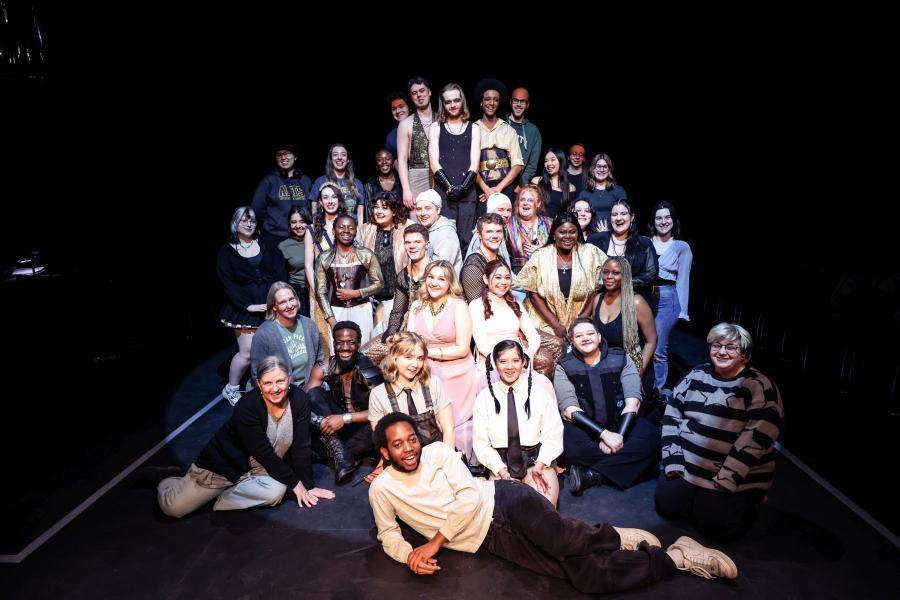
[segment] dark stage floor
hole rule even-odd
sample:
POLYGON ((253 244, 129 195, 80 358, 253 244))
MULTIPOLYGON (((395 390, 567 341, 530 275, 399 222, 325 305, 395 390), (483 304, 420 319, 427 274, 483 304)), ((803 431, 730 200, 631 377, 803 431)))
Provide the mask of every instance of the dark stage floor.
MULTIPOLYGON (((155 510, 154 492, 129 485, 122 481, 18 564, 0 564, 0 587, 4 598, 251 598, 290 594, 308 598, 573 598, 581 596, 568 583, 538 576, 482 552, 473 556, 446 550, 438 554, 444 569, 432 578, 417 577, 387 557, 378 546, 364 486, 336 488, 337 498, 311 509, 299 509, 292 500, 274 508, 214 514, 209 507, 181 520, 168 519, 155 510)), ((721 547, 731 555, 741 571, 736 581, 706 581, 684 573, 649 588, 626 594, 635 598, 897 598, 900 594, 900 551, 783 456, 779 458, 777 478, 756 527, 743 540, 721 547)), ((63 493, 48 491, 31 494, 29 519, 5 515, 4 540, 7 561, 80 502, 210 402, 220 385, 216 369, 231 352, 230 348, 202 363, 174 393, 158 425, 164 433, 154 440, 134 435, 95 460, 91 482, 82 480, 63 493)), ((590 489, 580 499, 562 491, 560 512, 590 521, 650 529, 666 544, 685 533, 704 541, 690 526, 663 521, 652 509, 653 481, 648 481, 624 493, 607 487, 590 489)), ((232 409, 222 400, 149 459, 149 464, 188 464, 232 409)), ((316 478, 325 487, 333 488, 331 471, 317 465, 316 478)))

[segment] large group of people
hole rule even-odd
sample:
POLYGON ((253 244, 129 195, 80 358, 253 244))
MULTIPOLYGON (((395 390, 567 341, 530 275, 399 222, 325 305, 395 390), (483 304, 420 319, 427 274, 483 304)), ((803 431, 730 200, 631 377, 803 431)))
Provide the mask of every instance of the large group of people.
POLYGON ((588 165, 584 144, 544 149, 539 128, 525 117, 531 98, 526 88, 513 89, 506 121, 498 115, 508 96, 504 83, 493 79, 479 81, 472 104, 481 106, 481 119, 473 120, 463 88, 455 83, 444 85, 432 110, 430 83, 415 76, 404 94, 392 94, 389 107, 398 124, 376 155, 376 176, 362 185, 344 144, 334 144, 327 153, 325 174, 313 182, 298 169, 292 146, 276 148, 276 168, 261 181, 251 204, 233 212, 229 238, 219 252, 218 272, 226 293, 220 321, 235 332, 238 346, 222 396, 235 406, 233 415, 183 476, 159 483, 159 503, 165 513, 180 517, 215 498, 215 511, 278 503, 290 489, 303 507, 335 495, 313 483, 311 464, 316 459, 333 464, 336 485, 347 480, 368 460, 371 505, 384 551, 419 575, 439 570, 434 555, 441 546, 474 553, 480 546, 537 572, 569 579, 577 589, 593 592, 623 590, 658 580, 680 568, 705 576, 736 577, 737 569, 728 556, 683 537, 664 551, 650 532, 581 523, 557 514, 561 472, 574 495, 601 484, 624 489, 659 475, 654 504, 662 516, 691 521, 702 532, 728 539, 745 532, 773 477, 774 446, 784 413, 776 385, 749 364, 753 342, 740 324, 721 323, 708 332, 709 362, 693 369, 669 392, 668 344, 676 323, 687 319, 691 255, 673 204, 661 201, 654 209, 644 237, 608 154, 596 153, 588 165), (413 549, 400 533, 398 516, 430 540, 413 549))

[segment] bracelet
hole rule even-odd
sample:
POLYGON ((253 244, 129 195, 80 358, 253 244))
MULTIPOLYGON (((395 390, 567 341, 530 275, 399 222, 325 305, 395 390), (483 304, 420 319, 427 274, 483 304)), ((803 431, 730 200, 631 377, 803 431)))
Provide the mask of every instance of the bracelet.
POLYGON ((342 419, 344 423, 345 424, 350 424, 352 421, 352 417, 351 413, 347 412, 342 415, 342 419))

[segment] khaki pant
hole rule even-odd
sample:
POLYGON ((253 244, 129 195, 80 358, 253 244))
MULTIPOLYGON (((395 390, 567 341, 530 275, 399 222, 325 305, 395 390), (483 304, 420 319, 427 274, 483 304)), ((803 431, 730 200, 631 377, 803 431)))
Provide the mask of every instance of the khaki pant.
POLYGON ((158 485, 158 501, 162 512, 169 516, 180 518, 196 510, 211 500, 216 499, 213 510, 218 511, 243 509, 263 505, 275 506, 280 503, 287 490, 286 486, 266 474, 256 475, 247 473, 234 485, 215 473, 191 465, 186 476, 166 478, 158 485), (197 479, 204 481, 205 486, 198 483, 197 479))

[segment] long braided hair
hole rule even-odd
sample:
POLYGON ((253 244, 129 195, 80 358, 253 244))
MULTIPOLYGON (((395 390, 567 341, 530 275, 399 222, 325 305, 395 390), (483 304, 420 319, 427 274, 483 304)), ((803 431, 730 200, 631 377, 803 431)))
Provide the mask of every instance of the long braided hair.
POLYGON ((504 340, 495 345, 491 355, 486 358, 486 376, 488 388, 494 401, 495 411, 496 415, 500 413, 501 406, 494 392, 491 379, 492 363, 492 358, 495 365, 502 353, 512 349, 516 349, 520 358, 524 361, 528 368, 527 391, 527 398, 524 406, 526 414, 526 418, 530 420, 530 397, 533 381, 530 360, 525 351, 524 347, 518 341, 512 340, 504 340))
MULTIPOLYGON (((494 273, 500 268, 504 268, 511 273, 510 268, 503 259, 498 258, 490 261, 485 265, 485 277, 490 281, 494 273)), ((487 321, 493 314, 491 307, 489 285, 483 286, 481 297, 484 305, 484 317, 487 321)), ((513 311, 518 319, 521 317, 521 309, 518 303, 512 295, 510 290, 508 290, 502 297, 513 311)))
MULTIPOLYGON (((622 273, 620 295, 620 313, 622 318, 623 344, 627 353, 640 372, 642 364, 642 352, 639 340, 634 294, 631 269, 629 262, 621 257, 610 257, 602 264, 601 273, 610 264, 614 262, 620 266, 622 273)), ((600 302, 606 293, 601 289, 600 296, 600 302)))

